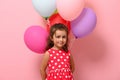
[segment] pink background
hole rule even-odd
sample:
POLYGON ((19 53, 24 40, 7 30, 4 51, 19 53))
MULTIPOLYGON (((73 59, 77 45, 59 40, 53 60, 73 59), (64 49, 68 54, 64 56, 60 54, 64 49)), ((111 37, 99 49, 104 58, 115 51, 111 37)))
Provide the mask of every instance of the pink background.
MULTIPOLYGON (((72 47, 72 52, 75 62, 76 66, 76 70, 74 74, 75 80, 120 80, 120 35, 119 37, 120 31, 120 0, 86 0, 86 6, 93 8, 96 14, 98 19, 96 28, 95 29, 91 34, 81 39, 76 39, 72 47)), ((40 18, 41 18, 37 12, 33 9, 32 1, 30 0, 0 0, 0 80, 41 80, 39 69, 40 64, 42 55, 37 54, 29 50, 26 46, 23 39, 24 33, 27 28, 32 25, 40 25, 40 18)))

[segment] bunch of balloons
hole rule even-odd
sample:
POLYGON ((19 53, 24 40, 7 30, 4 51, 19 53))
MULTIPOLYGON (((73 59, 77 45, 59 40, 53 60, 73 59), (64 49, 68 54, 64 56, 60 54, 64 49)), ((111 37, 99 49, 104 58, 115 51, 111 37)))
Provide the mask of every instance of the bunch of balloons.
POLYGON ((93 31, 95 27, 97 22, 97 18, 95 12, 90 8, 84 8, 85 2, 84 0, 32 0, 33 8, 34 6, 35 10, 39 13, 39 15, 43 17, 42 23, 45 24, 46 29, 41 27, 43 25, 37 26, 32 26, 30 27, 25 31, 24 38, 25 43, 29 49, 37 53, 43 53, 45 49, 47 37, 50 34, 48 33, 51 26, 57 23, 61 23, 67 26, 70 32, 71 30, 76 39, 81 38, 89 34, 93 31), (47 23, 44 22, 45 19, 47 23))

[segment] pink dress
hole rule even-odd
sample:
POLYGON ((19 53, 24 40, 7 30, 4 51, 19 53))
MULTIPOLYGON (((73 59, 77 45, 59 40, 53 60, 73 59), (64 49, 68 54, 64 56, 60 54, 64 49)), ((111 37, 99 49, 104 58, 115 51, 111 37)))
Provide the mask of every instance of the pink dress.
POLYGON ((50 58, 48 64, 48 74, 46 80, 73 80, 72 71, 71 73, 70 66, 70 53, 68 50, 67 54, 65 51, 61 50, 56 50, 51 48, 51 49, 48 50, 49 54, 50 54, 50 58))

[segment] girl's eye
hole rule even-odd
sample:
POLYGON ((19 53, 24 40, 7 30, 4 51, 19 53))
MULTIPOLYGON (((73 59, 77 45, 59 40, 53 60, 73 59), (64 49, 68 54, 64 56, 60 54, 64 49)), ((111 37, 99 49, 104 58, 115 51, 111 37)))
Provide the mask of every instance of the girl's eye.
POLYGON ((66 38, 66 36, 56 36, 56 38, 61 38, 59 37, 63 38, 66 38))
POLYGON ((56 36, 56 38, 60 38, 60 36, 56 36))
POLYGON ((63 38, 66 38, 66 36, 63 36, 63 38))

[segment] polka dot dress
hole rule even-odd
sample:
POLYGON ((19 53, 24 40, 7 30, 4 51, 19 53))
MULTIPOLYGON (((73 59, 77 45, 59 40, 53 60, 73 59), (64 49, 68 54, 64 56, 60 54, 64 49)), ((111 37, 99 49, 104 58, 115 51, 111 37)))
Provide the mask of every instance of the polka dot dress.
POLYGON ((48 50, 48 51, 50 55, 50 57, 48 65, 48 74, 46 80, 73 80, 72 71, 71 73, 70 66, 70 52, 68 52, 66 53, 65 51, 61 50, 56 50, 51 48, 51 49, 48 50))

